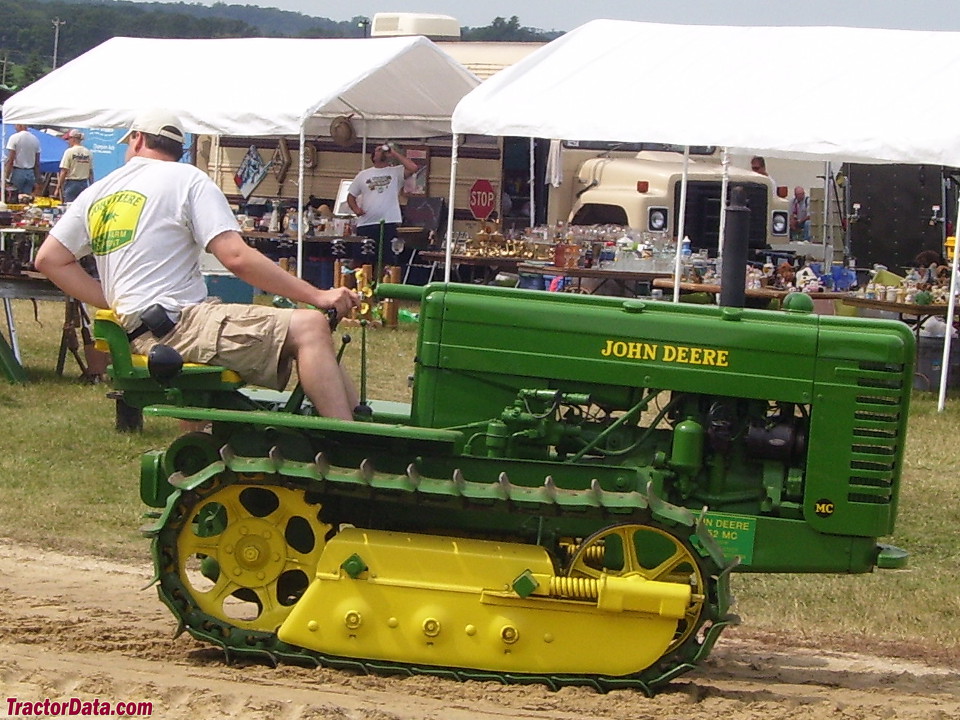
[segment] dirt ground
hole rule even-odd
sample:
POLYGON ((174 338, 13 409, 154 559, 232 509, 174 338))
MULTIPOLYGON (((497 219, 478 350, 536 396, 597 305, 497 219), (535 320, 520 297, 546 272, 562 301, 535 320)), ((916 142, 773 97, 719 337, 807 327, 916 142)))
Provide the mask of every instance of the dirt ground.
POLYGON ((549 718, 559 720, 718 720, 840 719, 845 720, 951 720, 960 717, 960 661, 943 656, 937 664, 916 660, 885 658, 877 648, 833 649, 828 645, 815 649, 793 647, 787 638, 756 635, 741 627, 724 635, 706 667, 680 679, 652 699, 630 690, 601 694, 579 687, 554 692, 542 686, 504 686, 493 683, 463 683, 433 678, 393 678, 364 676, 332 670, 225 664, 219 651, 204 647, 186 635, 173 639, 174 621, 152 589, 141 590, 150 580, 149 562, 135 566, 41 551, 0 541, 0 717, 11 717, 11 697, 21 702, 54 701, 151 702, 153 717, 184 720, 196 718, 375 720, 535 720, 549 718))

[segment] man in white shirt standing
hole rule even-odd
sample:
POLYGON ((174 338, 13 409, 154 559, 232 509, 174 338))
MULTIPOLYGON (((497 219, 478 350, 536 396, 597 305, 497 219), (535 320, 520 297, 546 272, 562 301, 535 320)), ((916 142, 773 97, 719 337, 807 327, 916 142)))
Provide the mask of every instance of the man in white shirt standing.
POLYGON ((16 188, 18 195, 31 195, 36 187, 40 182, 40 144, 38 139, 30 133, 26 125, 16 124, 16 131, 9 139, 6 146, 7 154, 4 170, 4 174, 7 182, 16 188))
POLYGON ((357 293, 344 287, 324 291, 286 272, 243 241, 237 220, 222 192, 205 173, 192 165, 180 162, 185 136, 178 120, 164 110, 152 110, 139 114, 121 143, 127 144, 126 163, 82 192, 55 225, 37 254, 35 266, 69 295, 97 307, 113 309, 124 326, 134 352, 146 355, 159 341, 176 349, 186 361, 219 365, 235 370, 249 383, 282 390, 290 376, 291 362, 295 360, 303 390, 321 415, 350 420, 357 402, 356 391, 338 363, 327 315, 315 310, 221 303, 209 300, 199 265, 200 252, 210 252, 237 277, 262 290, 344 315, 360 304, 357 293), (90 253, 95 257, 100 281, 90 276, 77 261, 90 253))
POLYGON ((357 216, 357 235, 377 242, 380 238, 380 222, 384 222, 383 247, 384 256, 391 264, 397 262, 390 243, 396 236, 402 217, 399 201, 399 195, 403 188, 405 179, 417 172, 418 167, 413 160, 398 152, 391 143, 376 146, 371 154, 373 165, 357 174, 348 189, 347 202, 350 208, 357 216))

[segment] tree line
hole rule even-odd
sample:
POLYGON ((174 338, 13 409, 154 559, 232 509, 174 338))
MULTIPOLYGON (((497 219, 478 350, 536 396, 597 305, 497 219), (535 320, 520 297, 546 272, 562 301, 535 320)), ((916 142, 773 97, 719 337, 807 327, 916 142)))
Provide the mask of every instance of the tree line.
MULTIPOLYGON (((210 7, 189 3, 131 2, 126 0, 0 0, 0 93, 14 91, 27 85, 59 66, 113 37, 182 38, 304 37, 313 38, 362 37, 366 29, 363 15, 340 21, 271 8, 217 3, 210 7)), ((509 18, 496 17, 488 27, 461 28, 461 39, 468 41, 549 41, 561 34, 522 26, 517 16, 509 18)))

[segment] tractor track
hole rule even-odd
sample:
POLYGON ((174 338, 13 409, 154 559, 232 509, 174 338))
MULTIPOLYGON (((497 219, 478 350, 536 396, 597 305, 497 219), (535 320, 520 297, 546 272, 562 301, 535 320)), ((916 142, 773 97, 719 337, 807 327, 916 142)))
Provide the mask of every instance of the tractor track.
POLYGON ((673 682, 652 699, 638 691, 620 690, 602 694, 585 687, 570 687, 554 692, 542 686, 518 686, 487 682, 460 683, 433 677, 378 677, 328 669, 248 663, 225 664, 222 653, 184 635, 173 639, 174 622, 153 589, 141 590, 152 579, 146 548, 143 563, 132 565, 96 558, 67 555, 0 540, 0 718, 8 715, 7 697, 28 701, 70 699, 152 702, 154 717, 185 719, 204 715, 210 717, 359 720, 568 719, 650 720, 654 718, 768 720, 839 718, 850 720, 950 720, 960 716, 960 664, 947 653, 911 648, 912 659, 887 657, 862 646, 857 653, 827 644, 817 648, 792 647, 783 635, 750 633, 749 629, 730 628, 703 667, 673 682))

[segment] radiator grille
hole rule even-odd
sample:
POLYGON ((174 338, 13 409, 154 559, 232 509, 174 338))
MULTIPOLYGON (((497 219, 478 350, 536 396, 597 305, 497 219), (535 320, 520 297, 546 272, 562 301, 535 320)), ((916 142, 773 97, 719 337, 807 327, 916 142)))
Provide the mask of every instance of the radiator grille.
POLYGON ((861 362, 856 380, 858 391, 854 407, 849 469, 848 501, 852 503, 887 504, 892 501, 898 468, 902 420, 902 394, 909 391, 903 380, 904 366, 861 362))

